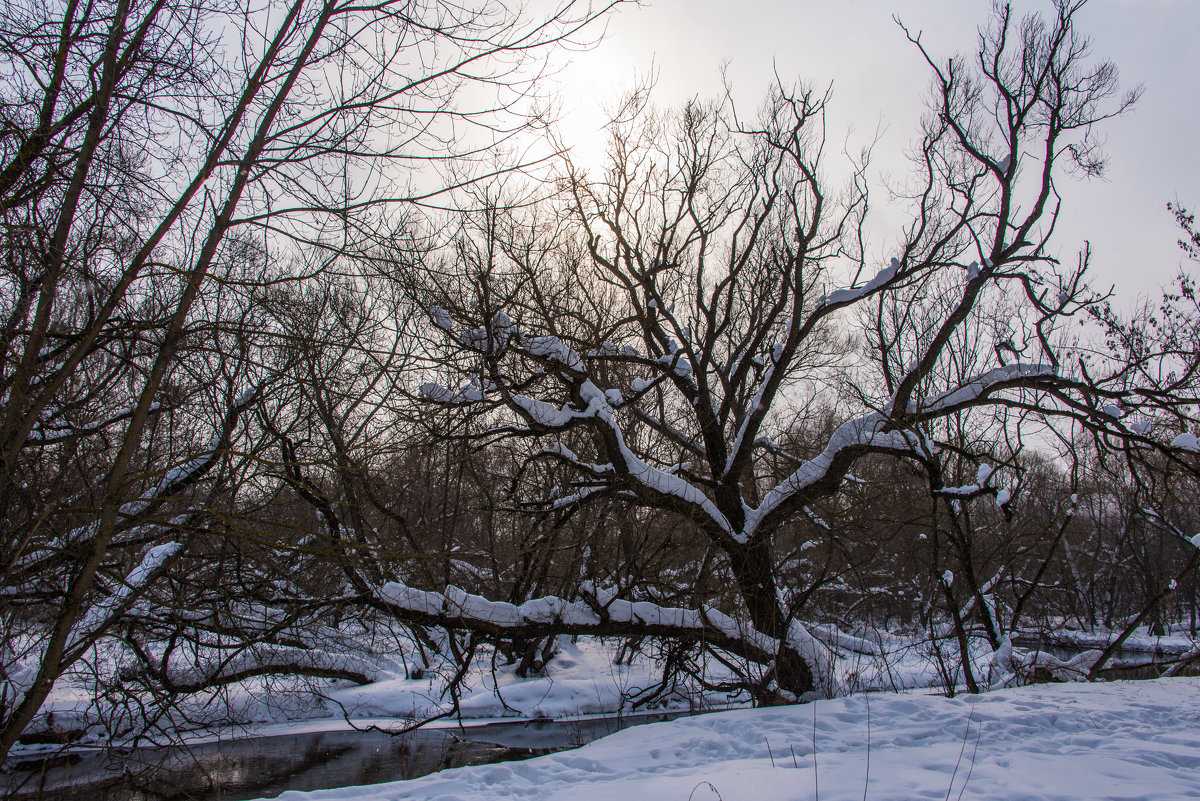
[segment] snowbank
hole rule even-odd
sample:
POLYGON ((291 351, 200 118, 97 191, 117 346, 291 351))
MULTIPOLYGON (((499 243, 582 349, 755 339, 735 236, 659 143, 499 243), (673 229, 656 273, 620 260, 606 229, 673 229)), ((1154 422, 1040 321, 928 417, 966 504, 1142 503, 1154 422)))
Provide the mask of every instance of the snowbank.
POLYGON ((344 799, 460 801, 471 799, 539 799, 561 801, 662 801, 765 801, 793 799, 868 799, 968 798, 973 799, 1185 799, 1200 795, 1200 679, 1182 678, 1155 681, 1035 686, 955 698, 910 694, 862 695, 794 707, 721 712, 626 730, 576 750, 521 762, 456 769, 410 781, 310 793, 284 793, 282 801, 340 801, 344 799))

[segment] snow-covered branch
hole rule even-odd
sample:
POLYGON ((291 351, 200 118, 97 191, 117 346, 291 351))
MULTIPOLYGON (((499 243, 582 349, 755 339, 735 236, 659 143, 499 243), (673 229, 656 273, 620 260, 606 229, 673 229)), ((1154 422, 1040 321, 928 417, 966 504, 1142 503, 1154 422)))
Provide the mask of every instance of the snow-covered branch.
POLYGON ((795 506, 802 505, 805 491, 824 482, 840 482, 845 470, 849 468, 850 457, 869 451, 888 451, 919 455, 927 447, 916 434, 892 428, 888 419, 883 414, 873 413, 846 422, 835 429, 823 451, 815 457, 804 462, 786 478, 766 493, 758 507, 748 510, 743 540, 751 539, 765 520, 795 506))
POLYGON ((68 650, 88 644, 105 631, 126 612, 130 609, 151 582, 163 572, 170 559, 179 552, 181 545, 177 542, 168 542, 150 548, 139 563, 112 593, 91 606, 73 629, 67 645, 68 650))
POLYGON ((908 401, 907 413, 927 417, 941 416, 979 403, 998 391, 1016 386, 1034 384, 1040 379, 1049 379, 1057 377, 1057 371, 1052 364, 1022 364, 1018 363, 992 369, 953 389, 928 398, 908 401))
POLYGON ((826 307, 849 305, 885 288, 894 280, 901 270, 899 259, 892 258, 888 266, 882 269, 863 286, 836 290, 818 298, 815 304, 816 309, 822 309, 826 307))
MULTIPOLYGON (((403 619, 424 624, 464 629, 501 638, 531 638, 556 634, 590 634, 602 636, 658 636, 676 639, 701 641, 756 662, 767 663, 774 659, 781 647, 779 640, 763 634, 748 623, 736 620, 714 608, 687 609, 663 606, 647 601, 628 601, 614 597, 611 591, 595 591, 585 584, 585 600, 573 601, 551 596, 532 599, 519 605, 490 600, 452 586, 441 592, 422 590, 397 582, 388 582, 376 592, 376 601, 403 619)), ((829 662, 824 647, 804 626, 793 620, 788 636, 788 645, 821 664, 829 662)))
MULTIPOLYGON (((60 419, 36 423, 25 442, 25 447, 40 447, 65 442, 75 438, 96 433, 128 418, 134 414, 134 407, 127 407, 109 413, 103 420, 78 424, 60 419)), ((162 405, 156 402, 150 405, 149 412, 153 414, 161 411, 162 405)))
POLYGON ((317 648, 304 648, 262 644, 255 644, 226 657, 201 651, 194 663, 184 666, 158 664, 147 655, 143 655, 143 661, 155 680, 170 692, 188 694, 210 690, 262 676, 298 676, 351 681, 357 684, 366 684, 387 677, 378 665, 366 658, 350 653, 335 653, 317 648))

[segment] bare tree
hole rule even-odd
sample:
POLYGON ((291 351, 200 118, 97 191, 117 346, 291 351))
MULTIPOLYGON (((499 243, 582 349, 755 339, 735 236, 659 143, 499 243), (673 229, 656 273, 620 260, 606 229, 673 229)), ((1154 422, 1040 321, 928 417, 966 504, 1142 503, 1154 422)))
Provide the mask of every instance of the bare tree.
MULTIPOLYGON (((4 520, 0 614, 8 649, 4 652, 0 760, 31 724, 54 684, 112 631, 215 525, 235 512, 224 503, 239 480, 226 457, 234 442, 267 443, 249 432, 246 413, 276 388, 260 291, 266 285, 303 281, 312 272, 292 256, 297 241, 334 254, 379 222, 380 208, 415 208, 446 187, 447 176, 479 174, 467 167, 528 122, 521 103, 535 88, 536 72, 520 72, 539 51, 571 37, 613 4, 564 3, 537 20, 505 5, 305 0, 269 5, 65 0, 7 3, 0 15, 0 52, 6 78, 0 101, 0 223, 4 239, 0 303, 0 515, 4 520)), ((331 258, 318 260, 321 270, 337 269, 331 258)))
MULTIPOLYGON (((835 192, 822 181, 826 96, 810 90, 772 92, 753 125, 729 110, 692 102, 673 118, 658 117, 636 96, 613 126, 609 166, 597 178, 567 164, 551 211, 485 218, 436 270, 456 277, 428 294, 433 322, 448 333, 447 362, 455 381, 429 382, 421 389, 428 402, 471 409, 488 427, 478 441, 526 440, 531 462, 554 462, 570 476, 541 501, 550 510, 610 501, 674 516, 685 535, 679 540, 705 556, 690 565, 690 583, 703 584, 708 571, 725 571, 731 591, 680 608, 656 606, 641 589, 581 587, 578 601, 560 608, 557 630, 657 634, 726 647, 769 668, 752 689, 762 701, 825 690, 831 650, 857 647, 797 619, 807 588, 781 584, 781 553, 804 556, 793 521, 817 516, 813 506, 842 499, 856 465, 888 456, 936 468, 959 418, 1006 406, 1041 420, 1074 420, 1107 427, 1105 408, 1127 395, 1123 361, 1093 372, 1066 338, 1066 327, 1102 304, 1085 286, 1086 254, 1075 269, 1061 270, 1050 244, 1059 205, 1056 185, 1064 173, 1100 174, 1103 164, 1093 126, 1130 108, 1138 92, 1120 94, 1113 65, 1092 60, 1074 21, 1082 4, 1059 2, 1051 18, 1015 20, 1008 6, 998 6, 973 55, 939 63, 911 32, 933 75, 931 100, 906 194, 913 215, 879 268, 865 246, 868 203, 865 157, 855 162, 848 186, 835 192), (782 442, 782 435, 825 405, 837 418, 830 429, 807 428, 818 440, 782 442)), ((401 607, 461 627, 487 630, 533 628, 534 600, 503 616, 481 599, 419 592, 393 584, 388 595, 401 607)), ((992 456, 963 449, 954 460, 974 466, 992 456)), ((947 475, 934 492, 951 493, 947 475)))

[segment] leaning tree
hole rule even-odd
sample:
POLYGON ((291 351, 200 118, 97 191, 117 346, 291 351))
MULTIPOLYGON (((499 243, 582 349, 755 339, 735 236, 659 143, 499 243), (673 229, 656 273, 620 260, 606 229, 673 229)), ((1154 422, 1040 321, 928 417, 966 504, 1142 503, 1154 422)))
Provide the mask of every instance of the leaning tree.
MULTIPOLYGON (((1011 420, 1068 420, 1138 447, 1172 451, 1129 414, 1140 404, 1184 409, 1173 389, 1143 380, 1120 359, 1090 358, 1077 346, 1076 322, 1095 319, 1104 301, 1085 286, 1086 252, 1075 265, 1060 265, 1051 239, 1061 204, 1057 186, 1066 174, 1099 175, 1104 166, 1094 127, 1131 107, 1138 92, 1121 93, 1113 64, 1093 61, 1075 22, 1081 3, 1057 2, 1051 19, 1018 18, 999 5, 974 54, 939 62, 913 33, 908 34, 933 72, 930 105, 912 152, 913 173, 897 194, 912 216, 878 260, 867 243, 867 158, 854 162, 847 185, 834 191, 824 178, 826 94, 776 88, 753 124, 729 108, 690 103, 677 116, 659 116, 636 96, 612 126, 608 165, 596 176, 565 161, 550 198, 532 211, 479 213, 449 256, 424 266, 425 299, 432 324, 444 331, 440 378, 420 388, 426 401, 465 410, 477 427, 462 434, 484 443, 526 443, 527 465, 554 464, 557 486, 538 487, 531 466, 513 475, 515 497, 529 507, 562 514, 596 503, 673 515, 694 558, 682 564, 676 581, 700 587, 712 571, 727 577, 732 591, 672 607, 630 585, 583 582, 574 598, 531 598, 521 605, 498 604, 451 587, 442 594, 392 582, 380 592, 396 609, 425 620, 500 637, 556 632, 659 636, 702 644, 764 666, 753 690, 763 700, 827 691, 829 650, 854 646, 798 619, 807 588, 783 582, 783 554, 801 560, 796 521, 823 525, 817 506, 836 503, 857 480, 854 467, 900 458, 939 472, 948 448, 956 461, 979 467, 990 458, 951 436, 962 418, 1002 407, 1018 411, 1011 420)), ((935 485, 941 496, 987 494, 1003 506, 1010 495, 988 467, 961 485, 935 485)))

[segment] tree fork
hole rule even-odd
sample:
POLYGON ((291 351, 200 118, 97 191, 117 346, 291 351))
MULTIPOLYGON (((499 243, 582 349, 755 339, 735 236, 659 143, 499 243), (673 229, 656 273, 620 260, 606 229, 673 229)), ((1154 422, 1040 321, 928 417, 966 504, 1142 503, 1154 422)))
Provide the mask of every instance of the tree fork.
MULTIPOLYGON (((748 545, 728 549, 730 563, 739 592, 746 606, 751 622, 758 631, 777 640, 780 644, 774 663, 774 678, 780 689, 798 698, 815 690, 813 666, 790 645, 787 637, 791 620, 780 607, 770 548, 766 538, 759 537, 748 545)), ((767 697, 763 699, 769 703, 777 699, 767 697)))

